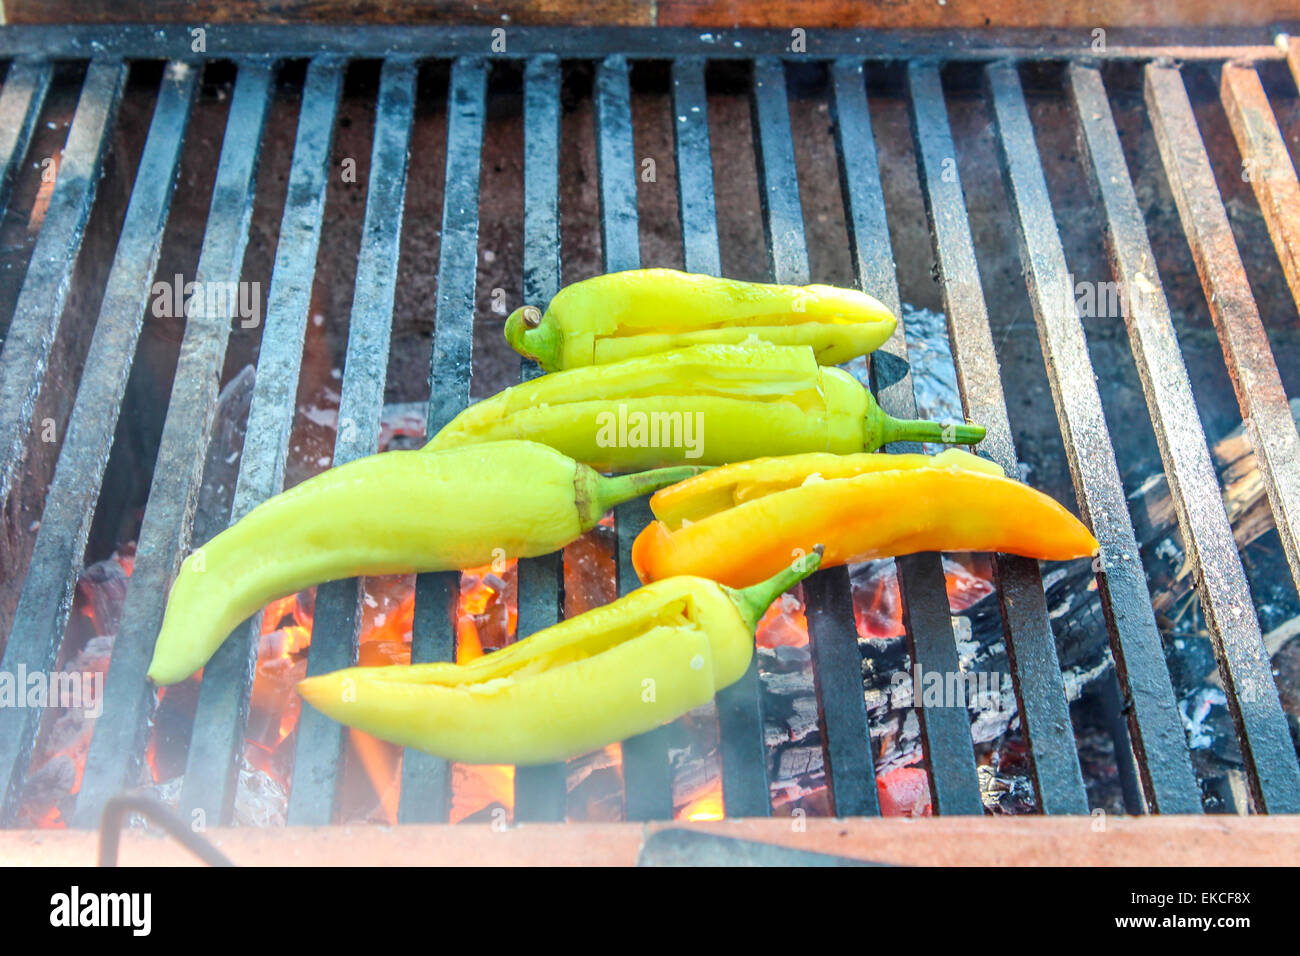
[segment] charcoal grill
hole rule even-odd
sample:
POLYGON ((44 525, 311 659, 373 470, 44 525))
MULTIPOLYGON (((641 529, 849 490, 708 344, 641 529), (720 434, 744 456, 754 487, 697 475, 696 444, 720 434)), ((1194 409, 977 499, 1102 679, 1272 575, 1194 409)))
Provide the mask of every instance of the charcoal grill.
MULTIPOLYGON (((873 64, 900 63, 964 412, 989 428, 981 451, 1015 475, 1018 461, 956 156, 940 67, 957 60, 982 73, 1037 328, 1079 508, 1103 545, 1096 571, 1147 810, 1199 814, 1202 806, 1086 341, 1075 305, 1057 293, 1069 274, 1021 79, 1026 63, 1061 63, 1100 205, 1115 279, 1150 292, 1125 320, 1184 541, 1191 552, 1255 808, 1272 813, 1300 813, 1300 771, 1115 123, 1099 67, 1119 59, 1143 68, 1148 115, 1258 459, 1292 576, 1300 582, 1300 439, 1176 60, 1223 63, 1222 99, 1244 158, 1270 170, 1255 186, 1290 287, 1300 296, 1300 190, 1254 63, 1285 59, 1300 80, 1300 39, 1275 43, 1268 31, 1116 31, 1102 50, 1084 33, 812 32, 805 53, 792 53, 787 32, 511 28, 505 52, 490 28, 212 27, 200 55, 185 27, 126 27, 109 32, 88 27, 0 29, 0 56, 10 61, 0 100, 0 201, 6 201, 60 62, 86 64, 58 179, 9 326, 0 363, 0 498, 14 491, 39 428, 32 422, 131 61, 167 62, 68 426, 26 568, 6 567, 5 576, 25 575, 4 650, 3 670, 49 671, 57 660, 168 218, 181 151, 204 61, 232 61, 237 71, 195 281, 239 281, 276 64, 308 60, 232 521, 282 488, 343 72, 349 58, 383 59, 368 190, 342 390, 335 464, 375 452, 383 402, 418 67, 425 61, 449 60, 443 206, 428 414, 430 434, 469 403, 486 79, 503 60, 523 60, 525 301, 544 302, 560 288, 559 191, 562 68, 572 60, 593 62, 603 263, 609 272, 641 266, 629 69, 640 59, 670 63, 682 250, 688 271, 721 271, 705 68, 719 59, 748 63, 764 233, 773 281, 812 282, 786 86, 789 63, 818 63, 828 74, 849 245, 860 286, 897 312, 901 309, 865 76, 873 64)), ((143 679, 171 580, 186 553, 232 316, 199 308, 188 317, 125 608, 73 822, 93 827, 105 802, 134 782, 154 701, 143 679)), ((998 555, 995 578, 1038 806, 1049 815, 1090 811, 1038 564, 998 555)), ((879 807, 847 571, 820 571, 805 587, 831 809, 841 818, 878 815, 879 807)), ((229 822, 258 634, 246 624, 205 668, 180 802, 182 815, 229 822)), ((717 699, 726 816, 768 817, 771 807, 756 664, 717 699)), ((929 706, 920 712, 934 811, 942 816, 984 813, 966 709, 929 706)), ((920 553, 897 562, 913 659, 931 673, 960 671, 939 555, 920 553)), ((299 728, 288 821, 324 825, 335 820, 343 728, 305 708, 299 728)), ((664 730, 624 742, 626 813, 630 820, 670 819, 674 808, 664 730)), ((320 588, 308 672, 347 667, 357 655, 357 581, 320 588)), ((401 822, 443 822, 449 814, 449 764, 409 750, 402 761, 401 822)), ((423 574, 417 580, 413 660, 451 660, 454 648, 446 613, 458 576, 423 574)), ((36 710, 0 708, 0 761, 4 820, 11 824, 40 721, 36 710)), ((559 556, 520 562, 519 635, 533 632, 561 616, 559 556)), ((872 383, 887 413, 912 418, 916 407, 902 326, 871 362, 872 383)), ((517 821, 564 819, 564 766, 520 768, 515 779, 517 821)), ((617 509, 619 592, 636 586, 627 549, 650 512, 638 502, 617 509)))

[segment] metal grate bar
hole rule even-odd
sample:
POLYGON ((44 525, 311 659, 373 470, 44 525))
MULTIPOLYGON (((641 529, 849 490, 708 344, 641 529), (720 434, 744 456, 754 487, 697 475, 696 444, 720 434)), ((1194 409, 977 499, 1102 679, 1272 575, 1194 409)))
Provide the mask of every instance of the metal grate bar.
POLYGON ((127 74, 126 63, 96 60, 89 65, 58 169, 57 179, 0 355, 0 503, 7 499, 25 455, 25 442, 43 376, 50 358, 63 308, 70 290, 73 272, 110 143, 110 133, 127 74))
MULTIPOLYGON (((1283 57, 1266 26, 1250 25, 1238 27, 1108 28, 1105 47, 1091 51, 1088 28, 985 28, 971 31, 936 28, 812 30, 807 34, 807 50, 799 59, 847 56, 896 61, 941 52, 952 61, 986 60, 994 56, 1041 62, 1085 54, 1097 60, 1138 61, 1172 53, 1186 60, 1220 60, 1237 55, 1269 60, 1283 57)), ((223 23, 220 29, 208 31, 206 59, 262 55, 269 49, 289 59, 336 53, 362 59, 399 54, 427 55, 430 49, 449 57, 485 55, 497 39, 491 25, 353 25, 333 23, 256 24, 223 23)), ((647 58, 664 59, 693 53, 723 60, 744 60, 763 55, 789 56, 792 35, 788 29, 657 27, 602 26, 582 29, 511 25, 507 59, 552 52, 566 59, 598 59, 615 50, 632 51, 647 58)), ((125 57, 172 58, 190 55, 193 39, 187 24, 119 24, 109 31, 99 24, 21 25, 0 31, 0 56, 38 55, 81 59, 98 51, 125 57)))
MULTIPOLYGON (((1091 161, 1095 184, 1106 212, 1108 248, 1114 274, 1128 294, 1123 311, 1184 540, 1194 562, 1205 570, 1200 583, 1206 609, 1226 642, 1244 646, 1259 642, 1259 627, 1253 612, 1228 623, 1223 612, 1233 604, 1251 605, 1249 591, 1218 490, 1218 485, 1150 243, 1099 70, 1072 64, 1068 75, 1083 149, 1091 161)), ((1160 645, 1149 642, 1115 650, 1116 665, 1123 686, 1131 688, 1130 733, 1152 807, 1162 812, 1201 812, 1200 792, 1190 762, 1184 731, 1160 645)))
MULTIPOLYGON (((960 671, 940 557, 931 552, 897 558, 896 564, 911 658, 916 666, 933 673, 956 673, 960 671)), ((942 815, 983 814, 968 717, 965 708, 921 707, 918 701, 918 713, 925 750, 932 799, 937 813, 942 815)), ((881 407, 892 416, 910 418, 917 415, 902 321, 889 341, 871 355, 870 378, 881 407)), ((888 293, 892 278, 875 277, 874 286, 888 293)), ((919 451, 912 443, 895 443, 888 451, 919 451)), ((854 214, 864 214, 874 206, 880 217, 879 200, 870 200, 854 214)), ((853 222, 854 243, 863 243, 862 223, 853 222)), ((865 248, 855 251, 855 269, 864 256, 865 248)))
POLYGON ((685 271, 720 276, 721 268, 706 84, 706 62, 699 57, 675 59, 672 64, 672 84, 677 180, 685 271))
MULTIPOLYGON (((695 57, 673 61, 672 72, 676 165, 685 270, 719 276, 721 271, 704 61, 695 57)), ((771 807, 757 653, 740 680, 715 694, 719 728, 724 808, 727 816, 754 817, 770 816, 771 807)))
MULTIPOLYGON (((1120 671, 1159 675, 1162 648, 1089 354, 1084 330, 1075 306, 1066 262, 1016 67, 997 63, 985 71, 992 97, 1004 176, 1018 222, 1022 261, 1070 469, 1084 520, 1090 524, 1102 548, 1098 578, 1116 659, 1126 661, 1120 671)), ((1153 685, 1126 688, 1136 708, 1153 720, 1169 704, 1168 693, 1156 678, 1153 685)), ((1051 754, 1041 741, 1030 739, 1036 762, 1051 754)))
MULTIPOLYGON (((338 415, 338 427, 332 464, 337 466, 377 452, 383 407, 401 238, 417 66, 409 58, 388 58, 383 63, 377 100, 363 237, 360 247, 338 415)), ((303 707, 298 724, 287 818, 288 825, 326 825, 335 818, 345 727, 313 708, 303 707)), ((358 578, 327 582, 318 587, 307 672, 310 677, 352 666, 357 660, 362 583, 358 578)))
MULTIPOLYGON (((1070 69, 1070 83, 1083 149, 1091 159, 1093 174, 1106 214, 1106 232, 1112 269, 1124 289, 1131 290, 1123 311, 1143 388, 1186 543, 1194 561, 1211 571, 1201 579, 1201 594, 1213 618, 1223 623, 1223 610, 1235 602, 1251 600, 1209 455, 1187 374, 1151 246, 1099 70, 1074 64, 1070 69)), ((1115 650, 1115 667, 1132 700, 1127 720, 1151 807, 1163 813, 1201 813, 1201 799, 1160 644, 1147 643, 1115 650)), ((1226 641, 1249 644, 1252 629, 1258 642, 1258 624, 1253 613, 1223 631, 1226 641)))
MULTIPOLYGON (((1300 443, 1289 407, 1178 69, 1154 64, 1146 68, 1146 99, 1165 168, 1223 348, 1255 454, 1294 577, 1300 581, 1300 556, 1296 549, 1296 524, 1300 519, 1300 443)), ((1202 585, 1228 591, 1218 607, 1207 607, 1220 666, 1227 676, 1229 708, 1242 733, 1239 740, 1255 801, 1271 812, 1294 812, 1300 808, 1300 774, 1285 717, 1281 710, 1269 660, 1255 629, 1248 588, 1233 592, 1222 560, 1200 561, 1202 585), (1228 631, 1229 622, 1246 630, 1228 631)), ((1171 490, 1177 484, 1170 474, 1171 490)))
MULTIPOLYGON (((158 258, 199 70, 187 64, 172 62, 166 69, 102 302, 76 400, 43 513, 6 650, 3 667, 10 674, 16 664, 37 672, 53 665, 61 645, 108 457, 158 258)), ((25 773, 39 722, 38 711, 3 707, 0 711, 0 771, 8 792, 25 773)))
MULTIPOLYGON (((524 301, 543 308, 560 288, 559 163, 561 76, 559 60, 549 55, 528 60, 524 78, 524 301)), ((562 616, 563 552, 518 561, 518 609, 517 636, 522 638, 555 624, 562 616)), ((563 821, 566 814, 566 765, 561 762, 547 765, 515 768, 515 821, 563 821)), ((529 359, 521 360, 521 381, 536 377, 542 370, 529 359)))
POLYGON ((1146 67, 1145 97, 1164 166, 1209 305, 1268 496, 1293 577, 1300 588, 1300 439, 1244 268, 1179 71, 1174 66, 1151 64, 1146 67))
POLYGON ((11 64, 5 77, 3 90, 0 94, 0 213, 6 208, 15 177, 24 159, 46 95, 50 85, 52 66, 47 59, 35 60, 19 60, 11 64))
MULTIPOLYGON (((598 65, 595 90, 601 227, 605 271, 612 272, 640 268, 636 170, 627 59, 619 55, 606 58, 598 65)), ((671 731, 665 726, 623 741, 622 748, 627 820, 671 819, 673 813, 672 780, 668 752, 671 731)), ((631 561, 631 548, 637 533, 654 519, 645 499, 638 499, 615 508, 618 591, 621 597, 641 586, 631 561)))
MULTIPOLYGON (((814 674, 824 734, 826 770, 834 811, 837 816, 879 815, 874 759, 862 686, 862 658, 859 646, 848 568, 825 571, 805 587, 810 606, 809 629, 815 656, 814 674)), ((860 61, 840 59, 830 66, 831 99, 836 135, 837 164, 851 254, 858 286, 881 300, 895 315, 900 315, 901 305, 890 242, 878 159, 865 90, 865 71, 860 61)))
MULTIPOLYGON (((484 60, 464 57, 454 61, 448 94, 445 181, 435 308, 435 329, 430 374, 430 402, 427 421, 427 436, 434 435, 469 403, 475 283, 478 254, 478 213, 487 70, 484 60)), ((412 663, 453 660, 456 640, 448 617, 459 590, 459 572, 424 573, 417 576, 412 642, 412 663)), ((447 761, 409 747, 404 750, 399 818, 401 822, 446 822, 450 807, 450 766, 447 761)))
POLYGON ((753 121, 755 154, 760 173, 760 199, 765 237, 775 281, 786 284, 805 285, 811 281, 796 162, 792 140, 783 61, 769 56, 755 60, 753 68, 753 121))
MULTIPOLYGON (((144 680, 163 615, 164 599, 189 542, 190 526, 199 491, 204 451, 210 434, 231 320, 230 313, 207 313, 199 296, 189 313, 138 543, 136 557, 105 686, 104 713, 96 722, 76 808, 76 825, 95 826, 105 801, 133 783, 147 721, 156 699, 144 680)), ((239 280, 252 212, 261 134, 266 114, 272 77, 272 66, 260 62, 240 65, 231 101, 195 280, 199 287, 225 282, 228 287, 239 280)))
MULTIPOLYGON (((231 524, 283 489, 285 464, 292 427, 328 179, 335 118, 346 64, 338 58, 320 58, 310 62, 303 88, 291 166, 266 308, 266 318, 259 349, 256 375, 231 511, 231 524)), ((261 632, 260 612, 234 630, 204 667, 180 803, 184 816, 202 812, 210 820, 229 821, 243 750, 246 718, 261 632)))
POLYGON ((1294 300, 1300 306, 1300 187, 1292 161, 1256 69, 1250 63, 1230 62, 1222 66, 1220 96, 1243 159, 1243 175, 1250 181, 1279 257, 1294 300))
MULTIPOLYGON (((953 354, 965 414, 988 429, 980 450, 1012 476, 1018 475, 1018 463, 971 233, 938 68, 921 64, 912 70, 913 137, 924 184, 923 193, 933 241, 953 354)), ((1054 698, 1061 693, 1060 670, 1037 562, 1001 554, 993 556, 1006 644, 1020 651, 1011 657, 1021 713, 1027 712, 1021 697, 1033 696, 1038 714, 1060 709, 1054 698)), ((1064 747, 1064 779, 1043 780, 1043 768, 1034 763, 1035 794, 1047 812, 1071 803, 1077 764, 1068 766, 1075 749, 1072 740, 1056 742, 1064 747)))

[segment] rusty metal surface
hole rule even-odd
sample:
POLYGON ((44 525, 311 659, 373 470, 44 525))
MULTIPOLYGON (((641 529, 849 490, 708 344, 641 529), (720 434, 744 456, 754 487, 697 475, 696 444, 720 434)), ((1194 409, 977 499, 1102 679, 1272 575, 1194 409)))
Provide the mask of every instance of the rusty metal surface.
MULTIPOLYGON (((524 70, 524 95, 524 302, 544 307, 560 288, 561 274, 559 208, 559 185, 561 93, 561 64, 553 55, 531 59, 524 70)), ((523 638, 562 620, 563 551, 518 561, 518 603, 517 638, 523 638)), ((514 819, 523 822, 564 821, 566 813, 567 787, 566 765, 562 762, 548 765, 516 767, 514 819)), ((528 380, 543 373, 539 366, 529 359, 521 359, 521 380, 528 380)))
MULTIPOLYGON (((7 673, 22 665, 32 672, 44 671, 56 661, 73 602, 73 594, 96 506, 161 247, 186 130, 198 80, 199 68, 175 61, 167 67, 114 260, 54 478, 46 496, 45 508, 2 662, 7 673)), ((0 718, 9 745, 16 746, 17 766, 11 766, 15 751, 0 751, 0 773, 6 782, 25 771, 29 742, 35 731, 37 714, 5 708, 0 718)))
MULTIPOLYGON (((1178 68, 1159 63, 1146 67, 1146 100, 1163 163, 1202 282, 1250 438, 1294 579, 1300 583, 1300 551, 1297 547, 1297 529, 1300 524, 1300 442, 1274 359, 1178 68)), ((1234 719, 1248 731, 1239 740, 1256 801, 1271 810, 1286 812, 1300 807, 1300 775, 1289 730, 1277 696, 1268 655, 1250 633, 1237 642, 1226 633, 1215 645, 1223 668, 1236 667, 1238 674, 1227 694, 1234 719)), ((1219 611, 1223 618, 1210 624, 1220 634, 1229 622, 1253 614, 1248 594, 1241 593, 1219 611)), ((1199 573, 1221 587, 1213 578, 1224 571, 1211 560, 1202 563, 1199 573)))
POLYGON ((1188 98, 1178 68, 1166 63, 1152 63, 1145 69, 1145 96, 1164 167, 1203 286, 1252 445, 1257 456, 1278 531, 1294 578, 1300 587, 1300 442, 1276 364, 1188 98))
MULTIPOLYGON (((636 165, 627 56, 617 54, 603 58, 597 66, 594 90, 599 201, 603 264, 606 272, 641 268, 636 165)), ((672 777, 669 760, 670 728, 661 727, 622 741, 622 751, 626 815, 629 820, 671 819, 673 811, 672 777)), ((618 595, 623 596, 641 586, 631 559, 631 548, 638 533, 654 519, 646 499, 637 499, 615 508, 617 544, 616 568, 618 595)))
MULTIPOLYGON (((1018 476, 1018 463, 961 183, 939 70, 935 64, 914 64, 909 68, 914 140, 923 175, 925 203, 932 233, 964 412, 989 430, 980 450, 999 464, 1008 475, 1018 476)), ((1009 661, 1014 671, 1017 700, 1029 742, 1037 797, 1045 813, 1088 811, 1053 634, 1037 562, 1008 555, 996 555, 995 570, 1009 661)))
POLYGON ((42 379, 49 362, 63 307, 71 286, 71 278, 99 183, 110 140, 110 134, 127 76, 127 64, 116 60, 96 60, 88 66, 77 107, 57 169, 58 174, 45 217, 0 354, 0 503, 8 497, 23 461, 25 444, 42 379))
MULTIPOLYGON (((433 435, 469 403, 472 362, 474 296, 478 250, 480 181, 488 64, 478 58, 462 58, 454 63, 447 95, 447 143, 433 349, 429 374, 430 394, 425 433, 433 435)), ((436 572, 417 575, 411 651, 412 664, 454 659, 454 636, 448 622, 449 609, 459 592, 459 572, 436 572)), ((403 751, 399 822, 438 822, 447 820, 450 806, 450 764, 446 761, 410 747, 403 751)))
MULTIPOLYGON (((190 543, 191 524, 197 501, 204 454, 216 407, 219 379, 233 318, 227 310, 213 315, 201 304, 187 316, 186 327, 136 554, 136 558, 105 685, 104 717, 96 723, 74 817, 78 826, 95 826, 102 805, 129 782, 142 750, 145 723, 156 700, 144 679, 163 615, 164 598, 190 543)), ((252 213, 262 131, 274 72, 269 64, 245 64, 240 66, 232 99, 195 279, 200 288, 209 283, 229 288, 239 281, 252 213)))
MULTIPOLYGON (((256 377, 230 517, 234 524, 262 502, 283 490, 286 461, 293 422, 318 249, 322 238, 322 221, 336 114, 346 65, 339 58, 323 57, 310 62, 304 86, 279 236, 293 239, 278 244, 266 306, 266 317, 258 354, 256 377)), ((261 630, 260 613, 233 631, 204 667, 180 800, 181 813, 191 817, 200 811, 208 821, 228 821, 232 810, 261 630)))
MULTIPOLYGON (((1042 59, 1144 60, 1165 55, 1181 60, 1280 59, 1283 55, 1267 27, 1111 29, 1100 43, 1092 27, 1065 29, 1002 28, 953 31, 948 29, 808 30, 806 53, 791 53, 791 29, 595 27, 581 30, 546 27, 511 27, 504 59, 549 53, 571 58, 599 59, 615 50, 646 58, 700 55, 722 59, 747 59, 764 56, 788 56, 801 59, 849 56, 895 60, 939 55, 949 60, 1042 59)), ((98 25, 0 27, 0 56, 38 55, 67 58, 104 56, 172 58, 194 56, 212 59, 262 55, 271 49, 286 57, 311 57, 330 53, 360 57, 396 55, 487 56, 493 52, 494 26, 347 26, 312 24, 278 25, 231 24, 209 31, 206 50, 195 55, 189 25, 181 23, 150 25, 130 22, 106 31, 98 25)))
POLYGON ((23 160, 50 84, 53 68, 47 59, 19 60, 11 64, 5 76, 3 90, 0 94, 0 212, 6 207, 17 170, 23 160))
MULTIPOLYGON (((381 68, 363 232, 366 238, 359 252, 338 412, 338 426, 332 463, 335 467, 377 452, 383 410, 405 201, 408 158, 415 103, 416 64, 408 58, 387 58, 381 68)), ((297 728, 287 820, 293 826, 331 823, 336 812, 346 730, 344 726, 314 708, 303 706, 297 728)), ((317 592, 307 670, 308 677, 356 665, 363 584, 358 578, 320 584, 317 592)))
MULTIPOLYGON (((1074 64, 1069 71, 1069 87, 1074 101, 1082 152, 1090 161, 1094 182, 1106 214, 1107 242, 1113 273, 1127 293, 1122 311, 1186 547, 1204 570, 1200 577, 1202 600, 1214 625, 1214 639, 1231 649, 1229 663, 1234 666, 1239 652, 1260 645, 1259 624, 1254 612, 1232 614, 1231 609, 1251 606, 1246 578, 1224 507, 1187 373, 1139 203, 1132 183, 1100 71, 1074 64)), ((1164 663, 1153 654, 1141 661, 1116 653, 1116 662, 1126 686, 1140 685, 1129 711, 1130 732, 1146 790, 1155 808, 1163 812, 1198 812, 1202 805, 1174 695, 1164 663)), ((1231 682, 1237 677, 1231 666, 1224 671, 1231 682)))
POLYGON ((1242 174, 1251 184, 1272 239, 1293 297, 1300 307, 1300 185, 1290 156, 1256 69, 1249 63, 1236 61, 1224 64, 1221 74, 1220 96, 1243 160, 1242 174))
MULTIPOLYGON (((704 59, 685 58, 673 61, 672 78, 676 168, 684 266, 687 271, 721 276, 719 239, 704 59)), ((761 687, 756 653, 740 680, 716 693, 724 809, 727 816, 764 817, 771 814, 767 751, 764 736, 761 687)))

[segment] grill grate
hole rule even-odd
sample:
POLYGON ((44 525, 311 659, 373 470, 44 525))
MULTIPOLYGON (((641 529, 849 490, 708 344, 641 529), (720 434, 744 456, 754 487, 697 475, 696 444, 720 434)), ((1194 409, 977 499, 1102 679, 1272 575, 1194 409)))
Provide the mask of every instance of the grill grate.
MULTIPOLYGON (((901 308, 863 61, 903 58, 914 143, 964 411, 989 429, 982 450, 1014 476, 1017 458, 937 59, 981 64, 1028 289, 1079 507, 1103 545, 1099 587, 1149 809, 1197 814, 1201 803, 1080 315, 1062 289, 1069 273, 1020 77, 1021 60, 1069 61, 1066 86, 1103 211, 1112 270, 1125 287, 1154 292, 1124 316, 1183 538, 1200 571, 1199 585, 1257 808, 1300 812, 1300 771, 1212 464, 1098 63, 1109 56, 1144 63, 1148 112, 1261 468, 1292 575, 1300 582, 1300 441, 1179 71, 1164 55, 1224 62, 1222 98, 1244 158, 1273 172, 1254 184, 1287 279, 1297 291, 1298 183, 1257 73, 1243 58, 1300 60, 1300 40, 1285 52, 1246 33, 1140 35, 1097 56, 996 32, 985 44, 944 34, 822 34, 809 55, 827 67, 845 217, 857 282, 897 313, 901 308)), ((428 426, 432 434, 469 403, 490 34, 478 29, 425 30, 232 27, 212 32, 208 57, 235 59, 237 72, 195 279, 200 285, 238 283, 248 238, 276 61, 309 57, 231 520, 282 489, 322 225, 333 138, 348 56, 383 57, 363 233, 349 326, 334 464, 375 452, 384 397, 419 63, 451 59, 428 426)), ((12 58, 0 100, 0 206, 6 202, 50 86, 52 58, 90 59, 55 189, 0 356, 0 498, 12 492, 89 214, 131 58, 169 58, 78 392, 0 667, 48 671, 57 660, 160 250, 198 79, 184 30, 125 28, 110 36, 82 28, 0 30, 0 55, 12 58)), ((566 59, 592 60, 603 267, 611 272, 641 265, 630 63, 670 59, 680 224, 686 269, 719 274, 721 261, 705 76, 711 58, 751 61, 754 150, 771 279, 800 285, 812 279, 787 92, 783 36, 773 33, 512 29, 510 57, 523 57, 524 298, 545 303, 560 287, 561 70, 566 59)), ((143 681, 170 582, 187 550, 232 318, 199 309, 189 314, 127 598, 74 819, 92 826, 105 802, 134 779, 154 701, 143 681)), ((1005 635, 1039 808, 1050 814, 1089 812, 1042 580, 1036 562, 1000 554, 994 564, 1005 635)), ((823 570, 804 585, 831 810, 841 817, 879 813, 848 571, 823 570)), ((225 823, 232 811, 259 630, 245 623, 204 669, 180 809, 225 823)), ((717 696, 725 812, 732 817, 765 817, 771 813, 757 658, 743 679, 717 696)), ((910 654, 926 672, 961 672, 939 555, 922 553, 897 560, 910 654)), ((962 708, 919 708, 934 809, 943 815, 984 813, 967 711, 962 708)), ((288 821, 324 825, 337 818, 343 728, 305 707, 299 724, 288 821)), ((668 819, 673 811, 668 728, 623 743, 627 818, 668 819)), ((308 673, 331 671, 356 660, 360 594, 356 580, 319 588, 308 673)), ((455 648, 445 614, 459 587, 455 572, 417 577, 412 661, 452 660, 455 648)), ((409 750, 403 758, 400 821, 445 822, 451 809, 448 762, 409 750)), ((36 709, 0 708, 1 819, 12 820, 40 721, 36 709)), ((561 618, 562 559, 554 554, 519 562, 519 635, 529 634, 561 618)), ((902 325, 871 361, 872 384, 886 413, 914 418, 916 405, 902 325)), ((566 768, 558 764, 516 771, 516 820, 563 820, 566 768)), ((627 552, 650 513, 644 500, 616 509, 618 592, 638 585, 627 552)))

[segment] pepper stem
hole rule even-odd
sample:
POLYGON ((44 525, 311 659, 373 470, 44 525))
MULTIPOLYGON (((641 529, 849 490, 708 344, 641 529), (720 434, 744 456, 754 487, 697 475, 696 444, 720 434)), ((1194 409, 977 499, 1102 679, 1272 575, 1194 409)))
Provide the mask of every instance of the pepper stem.
POLYGON ((811 574, 820 566, 825 545, 817 544, 811 553, 796 560, 775 575, 762 582, 743 589, 724 588, 751 632, 756 630, 759 622, 772 602, 791 587, 811 574))
POLYGON ((705 466, 674 466, 615 476, 603 476, 579 464, 575 484, 577 492, 576 502, 582 527, 587 530, 595 526, 607 511, 615 506, 695 476, 706 470, 705 466))
POLYGON ((948 444, 976 444, 985 437, 986 429, 982 425, 966 423, 962 424, 952 423, 947 424, 935 421, 898 419, 883 413, 880 420, 880 445, 886 445, 896 442, 934 442, 948 444))

